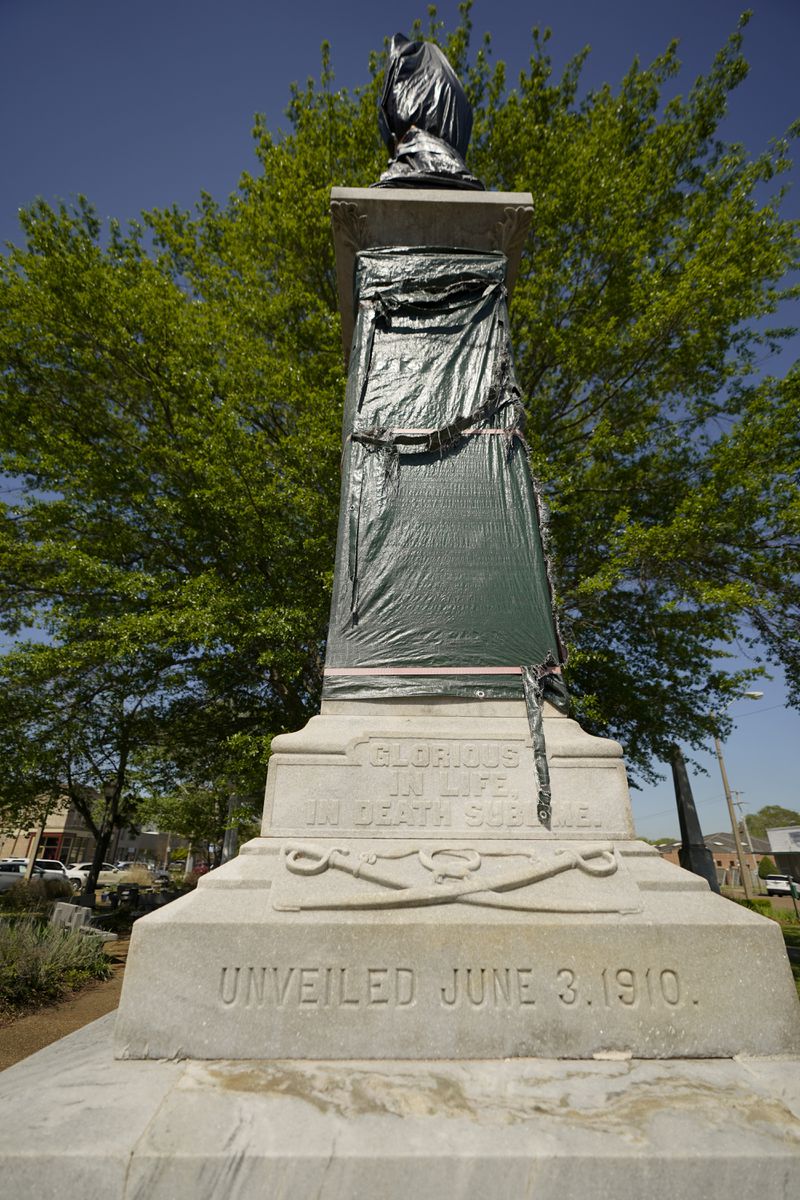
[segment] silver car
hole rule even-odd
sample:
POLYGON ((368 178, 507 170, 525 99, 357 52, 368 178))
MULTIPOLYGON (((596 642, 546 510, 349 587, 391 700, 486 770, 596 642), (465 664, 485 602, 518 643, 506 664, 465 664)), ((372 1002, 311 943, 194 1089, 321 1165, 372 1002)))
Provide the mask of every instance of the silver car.
MULTIPOLYGON (((0 862, 0 892, 4 892, 23 881, 26 873, 27 867, 24 862, 0 862)), ((45 874, 39 867, 33 866, 32 879, 45 879, 45 874)))

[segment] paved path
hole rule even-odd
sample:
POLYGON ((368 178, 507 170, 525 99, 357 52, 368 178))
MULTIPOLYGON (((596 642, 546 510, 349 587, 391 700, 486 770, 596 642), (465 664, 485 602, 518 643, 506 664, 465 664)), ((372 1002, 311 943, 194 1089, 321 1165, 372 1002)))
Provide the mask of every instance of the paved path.
POLYGON ((0 1027, 0 1071, 10 1066, 111 1011, 118 1006, 129 941, 121 939, 107 948, 112 961, 113 976, 109 980, 89 984, 78 992, 57 1004, 48 1006, 0 1027))

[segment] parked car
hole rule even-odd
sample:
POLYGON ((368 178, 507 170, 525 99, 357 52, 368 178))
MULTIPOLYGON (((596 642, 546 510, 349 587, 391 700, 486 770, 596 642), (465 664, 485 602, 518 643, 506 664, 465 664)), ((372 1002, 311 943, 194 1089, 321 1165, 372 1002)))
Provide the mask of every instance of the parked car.
MULTIPOLYGON (((0 892, 6 891, 24 879, 27 868, 25 862, 2 862, 0 865, 0 892)), ((44 872, 35 865, 32 874, 32 878, 41 879, 45 877, 44 872)))
POLYGON ((44 873, 44 877, 50 879, 58 879, 68 881, 67 869, 60 860, 36 859, 33 867, 41 869, 44 873))
MULTIPOLYGON (((40 878, 68 881, 67 870, 63 863, 58 860, 41 859, 37 858, 34 864, 34 869, 40 878)), ((21 865, 24 871, 28 863, 28 858, 17 857, 4 859, 0 866, 13 864, 21 865)))
MULTIPOLYGON (((85 883, 92 866, 91 862, 71 864, 67 872, 68 879, 81 888, 85 883)), ((99 887, 119 882, 122 873, 113 864, 103 862, 96 881, 99 887)))
POLYGON ((765 883, 768 896, 777 895, 792 895, 792 884, 800 893, 800 885, 789 874, 772 874, 765 877, 765 883))

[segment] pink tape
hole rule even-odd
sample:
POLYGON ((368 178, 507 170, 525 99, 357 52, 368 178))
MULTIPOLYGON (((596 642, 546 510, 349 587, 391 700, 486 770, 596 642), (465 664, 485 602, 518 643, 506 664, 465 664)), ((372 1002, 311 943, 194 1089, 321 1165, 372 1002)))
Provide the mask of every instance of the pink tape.
MULTIPOLYGON (((368 676, 379 675, 469 675, 518 675, 522 673, 521 666, 486 666, 482 667, 460 666, 447 667, 369 667, 365 668, 351 667, 324 667, 324 675, 368 676)), ((542 674, 561 674, 560 666, 543 671, 542 674)))

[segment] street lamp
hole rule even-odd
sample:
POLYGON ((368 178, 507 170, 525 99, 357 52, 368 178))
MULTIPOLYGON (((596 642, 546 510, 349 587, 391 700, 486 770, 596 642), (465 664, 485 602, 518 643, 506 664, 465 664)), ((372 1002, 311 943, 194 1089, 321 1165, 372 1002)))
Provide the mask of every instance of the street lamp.
MULTIPOLYGON (((714 738, 715 748, 720 770, 734 838, 742 883, 746 899, 752 899, 752 892, 749 874, 745 867, 743 849, 734 807, 732 795, 728 780, 719 736, 715 731, 714 738)), ((745 698, 756 700, 763 697, 763 691, 746 691, 739 696, 735 697, 726 705, 726 709, 738 699, 745 698)))

